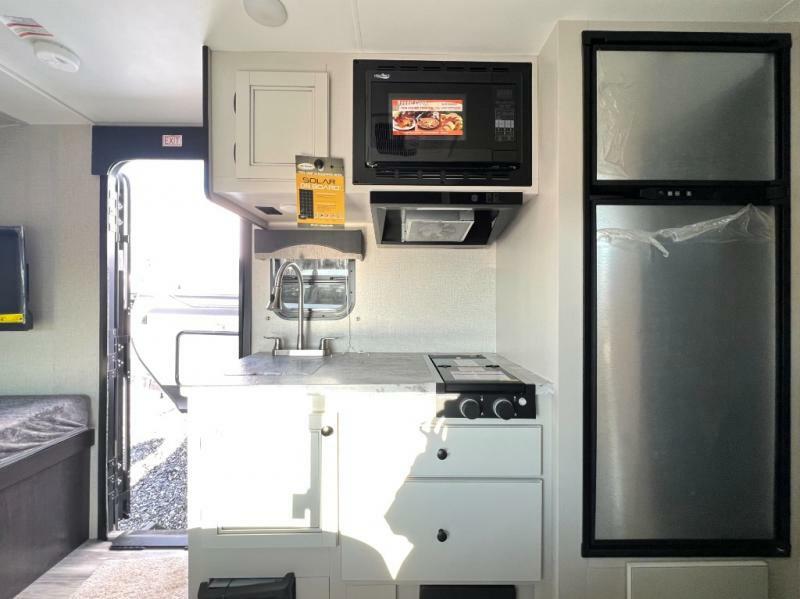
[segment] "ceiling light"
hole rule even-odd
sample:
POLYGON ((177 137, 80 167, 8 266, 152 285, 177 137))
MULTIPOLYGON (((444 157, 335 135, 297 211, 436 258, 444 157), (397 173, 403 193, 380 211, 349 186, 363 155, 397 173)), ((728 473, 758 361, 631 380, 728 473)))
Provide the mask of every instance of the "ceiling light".
POLYGON ((283 25, 286 21, 288 17, 286 8, 280 0, 243 0, 243 5, 246 12, 253 20, 262 25, 272 27, 277 27, 283 25))
POLYGON ((33 44, 33 49, 37 58, 49 66, 53 68, 61 71, 73 73, 79 70, 81 62, 79 57, 73 52, 67 48, 55 42, 44 40, 36 40, 33 44))

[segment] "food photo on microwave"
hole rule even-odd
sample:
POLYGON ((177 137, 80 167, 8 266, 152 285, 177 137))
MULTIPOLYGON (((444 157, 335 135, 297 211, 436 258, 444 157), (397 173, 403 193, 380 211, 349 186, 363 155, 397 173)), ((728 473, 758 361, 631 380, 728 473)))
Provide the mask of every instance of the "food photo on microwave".
POLYGON ((463 114, 464 102, 460 99, 417 99, 402 98, 391 100, 392 107, 392 127, 393 135, 421 136, 459 136, 464 134, 464 118, 463 114))

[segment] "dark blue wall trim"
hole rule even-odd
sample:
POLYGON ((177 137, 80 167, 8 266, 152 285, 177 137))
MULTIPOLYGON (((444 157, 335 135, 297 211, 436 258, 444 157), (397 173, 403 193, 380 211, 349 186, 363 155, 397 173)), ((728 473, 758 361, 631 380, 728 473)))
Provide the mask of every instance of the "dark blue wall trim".
POLYGON ((91 172, 95 175, 106 175, 115 164, 125 161, 139 159, 161 159, 206 160, 208 155, 208 131, 203 127, 145 126, 93 126, 92 131, 92 159, 91 172), (169 147, 162 147, 162 135, 177 134, 183 135, 183 146, 179 148, 169 147))

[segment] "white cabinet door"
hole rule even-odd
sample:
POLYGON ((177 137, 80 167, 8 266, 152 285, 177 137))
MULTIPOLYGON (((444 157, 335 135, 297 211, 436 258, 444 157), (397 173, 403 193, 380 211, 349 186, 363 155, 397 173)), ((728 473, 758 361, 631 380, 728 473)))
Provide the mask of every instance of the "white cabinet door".
POLYGON ((396 599, 397 592, 395 585, 368 584, 370 585, 347 585, 346 590, 345 599, 396 599))
POLYGON ((236 177, 242 179, 259 179, 271 181, 295 181, 295 154, 328 156, 328 73, 295 72, 238 71, 236 82, 236 177))
POLYGON ((194 500, 203 502, 202 527, 213 532, 208 544, 228 547, 299 546, 335 546, 337 530, 337 453, 335 436, 322 434, 336 431, 335 415, 329 415, 314 404, 314 399, 302 393, 293 394, 282 391, 261 391, 264 395, 228 389, 225 397, 219 397, 217 405, 210 405, 208 400, 200 407, 206 409, 201 453, 204 496, 193 496, 194 500), (281 397, 267 397, 271 393, 281 393, 281 397))
POLYGON ((365 480, 362 494, 348 493, 341 503, 342 576, 344 580, 386 580, 440 582, 515 582, 541 580, 542 542, 542 482, 538 480, 495 481, 459 479, 411 480, 397 488, 389 508, 373 500, 369 482, 365 480))
POLYGON ((298 598, 303 599, 330 599, 330 586, 328 578, 301 578, 296 579, 296 593, 298 598))

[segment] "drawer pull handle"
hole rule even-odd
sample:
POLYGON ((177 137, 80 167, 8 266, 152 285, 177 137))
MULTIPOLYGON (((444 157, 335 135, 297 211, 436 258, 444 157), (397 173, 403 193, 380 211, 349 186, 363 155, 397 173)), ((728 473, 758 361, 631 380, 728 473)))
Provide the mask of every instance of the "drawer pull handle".
POLYGON ((440 460, 445 460, 448 456, 449 455, 447 450, 443 448, 442 448, 437 451, 437 458, 440 460))
POLYGON ((327 437, 331 436, 334 432, 334 431, 333 427, 327 425, 322 427, 320 431, 322 436, 327 437))
POLYGON ((445 542, 448 538, 448 532, 443 529, 439 529, 437 533, 437 537, 436 537, 439 542, 445 542))

